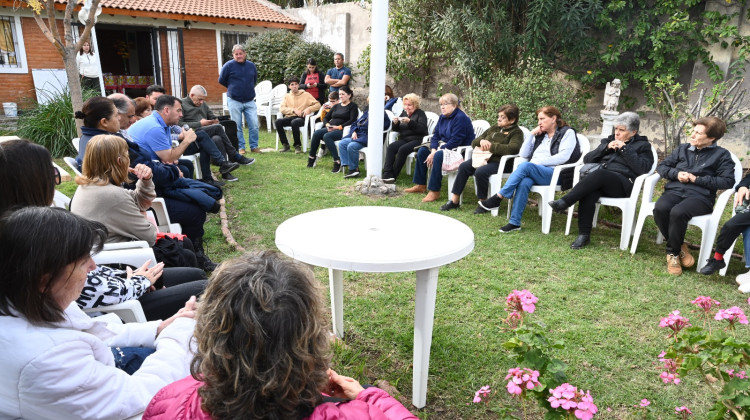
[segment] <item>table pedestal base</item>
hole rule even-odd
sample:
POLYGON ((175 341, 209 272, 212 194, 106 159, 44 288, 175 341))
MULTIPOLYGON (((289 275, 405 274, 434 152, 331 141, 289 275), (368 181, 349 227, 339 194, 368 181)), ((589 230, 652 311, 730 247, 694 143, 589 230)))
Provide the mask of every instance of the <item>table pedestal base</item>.
MULTIPOLYGON (((426 405, 426 397, 432 334, 433 328, 439 267, 416 271, 417 282, 416 287, 414 333, 412 402, 415 407, 422 408, 426 405)), ((331 299, 332 321, 333 332, 338 338, 343 338, 343 274, 342 270, 329 269, 329 279, 331 299)))

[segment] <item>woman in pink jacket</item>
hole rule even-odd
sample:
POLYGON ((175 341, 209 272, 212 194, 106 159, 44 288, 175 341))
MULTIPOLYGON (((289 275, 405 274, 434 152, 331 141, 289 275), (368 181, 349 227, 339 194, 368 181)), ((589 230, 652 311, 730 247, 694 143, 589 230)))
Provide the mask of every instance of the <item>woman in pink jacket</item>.
POLYGON ((245 418, 260 419, 417 419, 405 407, 383 390, 375 387, 363 388, 355 379, 339 375, 330 368, 330 336, 324 319, 322 295, 312 272, 304 265, 283 259, 273 252, 251 253, 223 263, 214 274, 201 300, 195 333, 197 352, 191 366, 192 375, 167 386, 157 393, 143 415, 143 419, 196 420, 245 418))

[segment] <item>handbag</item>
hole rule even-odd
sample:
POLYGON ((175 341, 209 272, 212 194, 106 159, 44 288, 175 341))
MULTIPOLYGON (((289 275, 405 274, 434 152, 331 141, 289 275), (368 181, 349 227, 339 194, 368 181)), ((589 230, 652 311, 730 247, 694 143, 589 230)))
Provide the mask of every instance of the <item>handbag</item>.
POLYGON ((454 150, 448 149, 442 149, 443 153, 442 170, 444 176, 446 172, 456 171, 459 166, 464 160, 462 154, 454 150))
POLYGON ((483 150, 478 146, 473 149, 471 160, 472 158, 472 165, 474 168, 478 168, 487 164, 492 155, 492 152, 483 150))
POLYGON ((580 179, 582 179, 594 172, 602 167, 603 163, 599 162, 595 163, 587 163, 582 165, 580 171, 580 179))

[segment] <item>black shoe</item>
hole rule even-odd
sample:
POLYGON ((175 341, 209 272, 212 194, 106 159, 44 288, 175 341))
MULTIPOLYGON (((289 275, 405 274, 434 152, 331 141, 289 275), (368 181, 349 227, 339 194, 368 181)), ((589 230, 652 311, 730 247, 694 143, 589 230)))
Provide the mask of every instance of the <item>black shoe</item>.
POLYGON ((341 168, 342 166, 340 162, 338 162, 334 161, 331 173, 337 173, 341 172, 341 168))
POLYGON ((570 248, 575 250, 584 248, 584 247, 590 243, 590 235, 578 235, 574 242, 570 245, 570 248))
MULTIPOLYGON (((500 205, 502 200, 503 199, 496 195, 494 195, 487 200, 479 201, 479 206, 480 206, 486 210, 490 211, 499 208, 500 205)), ((511 225, 514 226, 516 225, 511 225)))
POLYGON ((500 234, 501 233, 507 233, 515 231, 519 231, 521 230, 521 226, 515 225, 509 223, 499 229, 500 234))
POLYGON ((295 152, 295 154, 299 154, 303 153, 303 152, 301 148, 301 146, 297 145, 294 146, 295 152))
POLYGON ((394 177, 386 177, 381 180, 386 184, 394 184, 396 180, 394 177))
POLYGON ((724 268, 726 265, 723 259, 722 260, 718 260, 714 258, 707 259, 707 264, 698 272, 705 275, 710 275, 724 268))
POLYGON ((480 205, 479 204, 475 210, 474 210, 473 214, 483 214, 488 213, 491 211, 487 210, 480 205))
POLYGON ((562 213, 566 210, 567 210, 569 206, 564 200, 560 199, 548 202, 548 204, 555 212, 562 213))
POLYGON ((440 210, 443 211, 449 211, 454 209, 458 209, 460 208, 460 204, 457 204, 449 200, 447 203, 440 207, 440 210))
POLYGON ((240 155, 239 157, 235 159, 235 163, 236 162, 241 165, 251 165, 255 163, 255 159, 253 158, 248 158, 244 156, 240 155))
POLYGON ((201 181, 205 183, 219 188, 224 186, 225 184, 224 182, 212 179, 212 178, 208 179, 201 179, 201 181))
POLYGON ((283 153, 286 152, 290 152, 291 150, 290 146, 288 144, 284 144, 283 147, 284 148, 280 151, 283 153))
POLYGON ((221 206, 219 202, 217 200, 209 211, 211 213, 215 214, 219 212, 221 208, 221 206))
POLYGON ((358 169, 353 169, 355 170, 349 170, 344 177, 345 178, 354 178, 359 177, 360 173, 358 169))
POLYGON ((307 168, 314 168, 316 163, 317 158, 314 156, 308 156, 307 168))
POLYGON ((225 161, 220 165, 220 169, 219 172, 223 175, 231 172, 238 168, 239 168, 240 164, 236 162, 232 162, 225 161))
POLYGON ((238 178, 231 174, 231 173, 227 173, 221 175, 224 180, 228 182, 234 182, 238 181, 238 178))

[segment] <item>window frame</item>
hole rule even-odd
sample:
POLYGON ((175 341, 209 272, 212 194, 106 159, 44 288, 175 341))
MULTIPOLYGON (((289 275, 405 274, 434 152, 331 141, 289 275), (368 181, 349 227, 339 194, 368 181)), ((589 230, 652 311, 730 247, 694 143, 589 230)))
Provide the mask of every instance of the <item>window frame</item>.
POLYGON ((8 15, 0 14, 1 17, 12 17, 15 27, 15 33, 18 39, 13 41, 17 42, 18 49, 16 52, 16 60, 21 64, 16 67, 7 67, 4 64, 0 65, 0 74, 21 74, 30 72, 25 51, 25 46, 22 29, 20 17, 16 15, 8 15))

